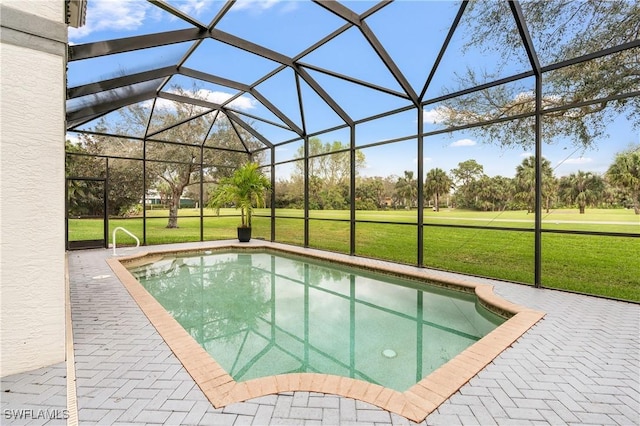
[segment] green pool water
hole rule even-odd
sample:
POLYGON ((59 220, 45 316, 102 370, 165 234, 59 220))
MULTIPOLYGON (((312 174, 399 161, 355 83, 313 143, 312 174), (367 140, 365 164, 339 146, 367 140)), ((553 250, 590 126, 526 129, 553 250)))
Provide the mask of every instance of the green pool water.
POLYGON ((141 283, 236 381, 292 372, 317 372, 361 379, 403 392, 502 323, 504 319, 477 305, 475 296, 364 270, 266 252, 214 252, 209 254, 172 257, 129 270, 141 283))

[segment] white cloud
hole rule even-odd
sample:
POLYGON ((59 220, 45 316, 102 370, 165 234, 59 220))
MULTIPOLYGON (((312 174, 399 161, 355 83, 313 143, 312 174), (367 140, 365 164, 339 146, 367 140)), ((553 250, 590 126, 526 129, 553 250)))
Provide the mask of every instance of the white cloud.
POLYGON ((189 15, 194 16, 198 16, 202 11, 206 9, 207 1, 205 0, 182 0, 180 7, 181 10, 189 15))
POLYGON ((444 122, 448 114, 449 109, 447 107, 439 106, 435 108, 430 110, 424 110, 423 115, 423 122, 433 124, 439 124, 444 122))
POLYGON ((588 157, 578 157, 576 158, 570 158, 566 160, 561 162, 560 161, 557 163, 562 164, 587 164, 593 162, 593 159, 588 157))
POLYGON ((101 31, 129 31, 137 29, 143 24, 149 10, 152 4, 136 0, 93 0, 88 2, 88 8, 86 18, 86 24, 78 29, 69 27, 69 39, 76 41, 85 37, 94 32, 101 31))
POLYGON ((476 142, 474 140, 468 139, 461 139, 454 142, 449 146, 454 147, 461 147, 472 146, 476 145, 476 142))
POLYGON ((520 157, 524 158, 528 158, 529 157, 534 156, 534 154, 529 152, 525 152, 520 154, 520 157))
POLYGON ((282 9, 281 7, 281 12, 284 13, 288 13, 293 11, 297 9, 298 7, 298 2, 296 1, 285 1, 287 2, 282 2, 284 3, 282 9))
MULTIPOLYGON (((203 98, 211 102, 219 104, 223 103, 233 96, 232 94, 220 91, 211 91, 204 89, 200 89, 197 94, 198 96, 203 98)), ((230 107, 244 111, 253 109, 256 107, 257 101, 248 97, 243 95, 235 99, 228 104, 230 107)))

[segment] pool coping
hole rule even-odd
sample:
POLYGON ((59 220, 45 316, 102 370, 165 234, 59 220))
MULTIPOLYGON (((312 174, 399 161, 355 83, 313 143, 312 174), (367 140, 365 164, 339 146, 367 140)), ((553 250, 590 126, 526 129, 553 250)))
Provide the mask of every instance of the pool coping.
POLYGON ((178 250, 154 250, 133 255, 107 259, 107 263, 158 332, 215 408, 219 408, 229 404, 271 394, 295 391, 306 391, 333 394, 364 401, 417 422, 421 422, 432 412, 540 320, 546 313, 509 302, 493 293, 493 285, 474 283, 472 277, 446 278, 439 275, 436 271, 383 261, 263 241, 253 241, 249 244, 230 241, 192 249, 178 250), (225 371, 128 271, 123 263, 132 264, 144 257, 193 252, 218 251, 227 249, 252 250, 262 249, 335 262, 347 265, 425 280, 435 281, 442 286, 476 294, 481 304, 493 311, 505 315, 512 315, 507 321, 404 392, 394 390, 353 378, 315 373, 298 373, 284 374, 237 382, 225 371))

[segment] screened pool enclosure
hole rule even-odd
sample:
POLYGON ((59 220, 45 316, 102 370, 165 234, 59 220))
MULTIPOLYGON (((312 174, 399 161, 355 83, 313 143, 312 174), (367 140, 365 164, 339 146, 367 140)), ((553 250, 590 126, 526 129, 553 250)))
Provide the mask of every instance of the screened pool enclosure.
POLYGON ((380 1, 140 1, 113 3, 89 0, 86 28, 70 29, 67 77, 67 249, 108 245, 114 228, 121 226, 136 234, 143 244, 234 239, 240 212, 232 207, 213 209, 207 205, 218 182, 247 161, 257 162, 272 184, 265 207, 254 210, 253 234, 255 238, 542 286, 640 301, 640 140, 637 132, 640 121, 640 6, 632 1, 380 1))

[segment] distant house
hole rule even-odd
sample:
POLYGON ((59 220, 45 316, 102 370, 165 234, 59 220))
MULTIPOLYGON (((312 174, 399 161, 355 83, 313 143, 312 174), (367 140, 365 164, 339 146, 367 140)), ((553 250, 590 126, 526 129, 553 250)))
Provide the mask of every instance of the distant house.
MULTIPOLYGON (((168 208, 168 198, 163 199, 158 191, 154 189, 151 189, 147 191, 145 198, 145 205, 147 209, 157 209, 168 208)), ((197 207, 197 202, 189 198, 182 197, 180 200, 180 208, 192 208, 197 207)))

